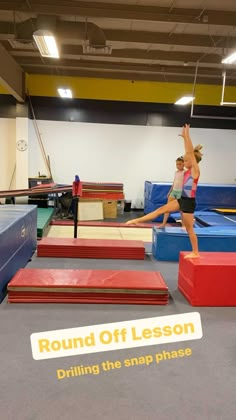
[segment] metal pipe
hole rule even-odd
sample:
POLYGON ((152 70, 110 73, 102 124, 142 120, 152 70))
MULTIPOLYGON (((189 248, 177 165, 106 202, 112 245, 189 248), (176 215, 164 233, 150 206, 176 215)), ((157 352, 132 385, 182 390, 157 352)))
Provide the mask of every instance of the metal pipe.
POLYGON ((236 106, 236 102, 225 102, 224 100, 225 90, 226 76, 226 72, 225 70, 222 74, 223 78, 222 89, 222 93, 220 105, 223 106, 236 106))
POLYGON ((225 84, 226 76, 226 72, 225 70, 222 74, 223 78, 222 87, 222 91, 221 100, 220 104, 223 104, 224 100, 225 84))
POLYGON ((229 117, 215 116, 199 115, 192 115, 191 118, 209 119, 224 120, 236 120, 236 117, 229 117))
MULTIPOLYGON (((197 76, 198 71, 199 61, 197 61, 195 72, 194 81, 192 95, 193 98, 195 98, 195 91, 197 76)), ((193 114, 194 99, 192 99, 191 108, 191 118, 193 114)))
POLYGON ((41 150, 44 160, 47 169, 49 174, 49 178, 53 179, 50 165, 49 160, 46 154, 43 143, 38 126, 33 106, 31 100, 31 96, 30 98, 29 92, 27 92, 28 96, 29 103, 33 119, 33 122, 36 134, 41 150))
MULTIPOLYGON (((224 116, 226 117, 221 116, 203 115, 195 115, 193 114, 194 108, 194 100, 192 100, 191 110, 190 117, 192 118, 207 119, 226 120, 236 120, 236 117, 230 117, 224 116)), ((222 96, 220 105, 236 105, 236 103, 224 102, 223 103, 225 84, 226 76, 226 72, 224 72, 223 75, 222 95, 222 96)), ((194 80, 193 91, 192 96, 195 97, 195 89, 196 85, 199 62, 199 60, 196 65, 195 75, 194 80)))

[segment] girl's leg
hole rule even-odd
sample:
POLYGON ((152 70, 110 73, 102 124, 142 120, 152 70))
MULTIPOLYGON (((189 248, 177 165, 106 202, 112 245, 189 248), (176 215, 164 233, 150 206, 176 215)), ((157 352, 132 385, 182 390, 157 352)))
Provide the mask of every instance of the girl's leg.
POLYGON ((183 230, 186 230, 185 225, 184 227, 183 216, 182 210, 180 213, 181 217, 181 226, 183 230))
MULTIPOLYGON (((169 212, 167 213, 164 214, 164 215, 162 224, 158 227, 160 228, 165 227, 166 224, 169 216, 169 212)), ((175 200, 175 198, 171 196, 169 196, 168 199, 167 204, 170 203, 170 202, 175 200)))
POLYGON ((194 214, 190 213, 182 213, 182 217, 183 223, 186 229, 189 236, 192 248, 192 252, 191 253, 186 255, 185 258, 194 258, 199 257, 198 242, 197 235, 195 234, 193 226, 194 222, 194 214))
POLYGON ((177 200, 174 200, 148 214, 139 218, 130 220, 129 221, 125 223, 129 225, 132 224, 136 224, 144 222, 151 221, 161 215, 167 212, 177 212, 179 209, 179 204, 177 200))

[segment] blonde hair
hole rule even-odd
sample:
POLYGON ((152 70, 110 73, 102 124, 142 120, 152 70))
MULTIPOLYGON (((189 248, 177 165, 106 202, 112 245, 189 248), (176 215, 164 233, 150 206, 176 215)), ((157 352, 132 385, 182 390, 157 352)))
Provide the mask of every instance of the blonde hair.
POLYGON ((194 147, 194 153, 197 163, 199 163, 202 159, 203 153, 202 155, 201 151, 203 147, 201 144, 198 144, 198 145, 194 147))

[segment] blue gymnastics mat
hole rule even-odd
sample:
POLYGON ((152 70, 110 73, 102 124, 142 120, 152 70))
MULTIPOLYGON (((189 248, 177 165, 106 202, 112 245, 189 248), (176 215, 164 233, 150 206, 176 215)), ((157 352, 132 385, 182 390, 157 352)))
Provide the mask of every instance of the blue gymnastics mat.
POLYGON ((0 282, 0 302, 2 301, 6 293, 7 284, 13 275, 17 272, 19 268, 23 268, 27 263, 36 249, 37 243, 37 207, 32 205, 1 205, 0 208, 0 282))
MULTIPOLYGON (((236 184, 213 184, 199 183, 197 188, 196 199, 197 206, 196 210, 209 209, 215 207, 234 208, 236 209, 236 184)), ((146 203, 155 205, 162 204, 166 203, 167 199, 167 195, 172 183, 145 181, 144 190, 144 208, 146 203)))
MULTIPOLYGON (((166 261, 178 261, 180 251, 191 251, 191 244, 187 233, 183 229, 171 227, 172 228, 159 229, 155 227, 153 228, 152 249, 152 254, 157 260, 166 261)), ((229 226, 217 226, 215 227, 200 227, 194 229, 198 237, 199 249, 200 252, 236 252, 236 228, 229 226)))
POLYGON ((197 212, 199 213, 195 213, 195 218, 201 225, 206 226, 231 226, 236 228, 236 215, 232 214, 228 215, 218 214, 214 212, 197 212))
MULTIPOLYGON (((199 183, 198 186, 196 196, 196 211, 209 211, 210 209, 223 207, 226 208, 231 208, 236 210, 236 184, 203 184, 199 183)), ((151 212, 166 203, 167 199, 167 195, 172 185, 172 183, 145 181, 144 190, 144 213, 146 214, 151 212)), ((154 220, 155 221, 162 221, 162 216, 154 220)), ((172 222, 171 218, 169 221, 172 222)))

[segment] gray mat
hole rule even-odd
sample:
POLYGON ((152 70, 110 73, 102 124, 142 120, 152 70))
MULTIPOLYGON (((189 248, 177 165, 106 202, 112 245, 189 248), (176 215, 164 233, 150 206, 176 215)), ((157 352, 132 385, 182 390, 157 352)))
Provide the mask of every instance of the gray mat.
POLYGON ((0 375, 1 381, 0 404, 0 418, 4 420, 65 420, 69 419, 136 420, 172 420, 183 419, 232 420, 236 413, 236 369, 235 365, 236 353, 236 308, 192 308, 177 289, 178 264, 157 262, 149 254, 144 261, 54 259, 34 257, 27 267, 36 268, 59 268, 147 270, 155 270, 161 272, 170 290, 171 298, 168 306, 96 305, 44 304, 7 304, 5 300, 0 306, 0 348, 1 356, 0 375), (36 332, 122 321, 198 311, 201 315, 203 330, 203 338, 199 340, 150 346, 39 361, 33 360, 31 350, 30 335, 36 332), (96 365, 108 360, 112 362, 167 351, 191 348, 192 356, 162 361, 158 364, 124 367, 95 375, 86 375, 58 380, 56 373, 58 369, 69 369, 74 366, 96 365))

